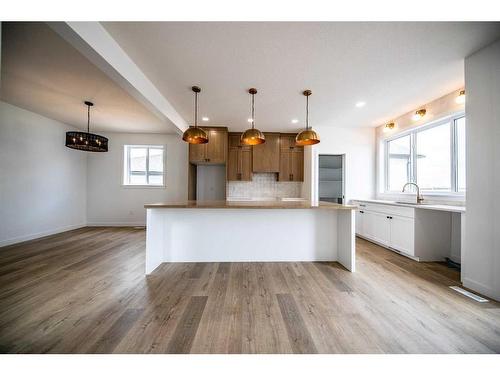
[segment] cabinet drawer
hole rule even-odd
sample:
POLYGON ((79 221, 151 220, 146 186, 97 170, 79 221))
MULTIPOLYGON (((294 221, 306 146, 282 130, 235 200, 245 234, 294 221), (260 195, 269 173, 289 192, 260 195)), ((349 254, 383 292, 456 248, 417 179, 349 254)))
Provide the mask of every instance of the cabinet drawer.
POLYGON ((414 211, 415 209, 411 207, 403 207, 390 205, 370 203, 371 202, 357 202, 357 204, 361 210, 378 212, 384 214, 391 215, 395 215, 412 218, 415 216, 414 211))

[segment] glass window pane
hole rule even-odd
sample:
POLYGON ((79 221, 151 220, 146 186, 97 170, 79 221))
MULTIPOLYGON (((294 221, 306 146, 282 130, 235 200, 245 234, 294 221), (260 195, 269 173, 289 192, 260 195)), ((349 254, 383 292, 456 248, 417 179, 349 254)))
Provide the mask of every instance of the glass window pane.
POLYGON ((145 173, 143 174, 130 174, 129 179, 129 183, 132 185, 146 185, 147 183, 146 179, 146 175, 145 173))
POLYGON ((163 183, 163 175, 149 175, 149 184, 152 185, 162 185, 163 183))
POLYGON ((388 166, 388 185, 390 191, 400 191, 405 183, 410 181, 411 159, 411 140, 410 135, 408 135, 388 142, 388 153, 389 157, 388 166))
POLYGON ((465 117, 463 117, 455 120, 456 127, 457 141, 457 187, 458 191, 462 192, 466 190, 466 179, 465 154, 466 150, 465 139, 465 131, 466 133, 465 124, 465 117))
POLYGON ((145 148, 137 148, 133 147, 135 148, 130 148, 130 170, 133 171, 146 171, 146 161, 147 149, 145 148))
POLYGON ((163 172, 163 150, 161 149, 155 148, 151 148, 149 151, 149 171, 158 172, 163 172))
POLYGON ((446 123, 417 133, 416 144, 417 182, 420 188, 424 190, 441 191, 451 191, 451 160, 450 149, 451 145, 450 138, 450 124, 446 123))

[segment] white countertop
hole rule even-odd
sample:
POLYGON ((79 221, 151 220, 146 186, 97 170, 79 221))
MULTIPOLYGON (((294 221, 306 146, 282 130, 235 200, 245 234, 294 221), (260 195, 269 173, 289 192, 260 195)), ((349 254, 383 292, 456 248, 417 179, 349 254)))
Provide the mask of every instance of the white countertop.
POLYGON ((417 208, 420 209, 436 210, 463 213, 467 212, 465 206, 459 206, 439 204, 429 204, 425 203, 418 204, 406 203, 402 203, 394 201, 381 200, 369 199, 353 199, 350 201, 361 202, 390 205, 396 206, 417 208))

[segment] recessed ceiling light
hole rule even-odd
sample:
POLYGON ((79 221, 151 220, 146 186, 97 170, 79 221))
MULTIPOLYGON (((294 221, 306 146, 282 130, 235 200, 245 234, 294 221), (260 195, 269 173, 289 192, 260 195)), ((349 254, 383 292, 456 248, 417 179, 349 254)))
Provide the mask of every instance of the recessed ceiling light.
POLYGON ((204 122, 209 121, 209 118, 207 117, 202 117, 202 121, 206 121, 204 122))
POLYGON ((252 124, 253 120, 252 118, 248 118, 248 120, 247 120, 250 124, 251 122, 252 124))
POLYGON ((366 104, 366 102, 362 101, 358 102, 354 105, 358 108, 360 108, 365 106, 366 104))
POLYGON ((297 119, 293 119, 292 118, 291 123, 295 124, 299 122, 299 120, 297 119))

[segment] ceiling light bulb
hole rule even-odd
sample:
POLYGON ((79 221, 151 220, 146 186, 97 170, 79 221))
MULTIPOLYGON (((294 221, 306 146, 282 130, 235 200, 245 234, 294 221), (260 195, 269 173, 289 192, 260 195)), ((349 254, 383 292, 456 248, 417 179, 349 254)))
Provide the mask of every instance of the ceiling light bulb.
POLYGON ((358 102, 354 105, 358 108, 360 108, 365 106, 366 104, 366 102, 362 101, 358 102))
POLYGON ((419 111, 418 109, 412 117, 413 120, 416 121, 417 121, 424 117, 426 113, 426 109, 420 109, 419 111))
POLYGON ((383 132, 387 132, 393 129, 394 129, 395 125, 395 123, 393 122, 389 122, 391 123, 388 123, 384 126, 383 131, 383 132))
POLYGON ((461 104, 465 103, 465 90, 461 90, 459 94, 455 99, 455 100, 457 104, 461 104))
POLYGON ((202 121, 206 121, 205 122, 209 121, 209 118, 207 117, 202 117, 202 121))
POLYGON ((298 119, 293 119, 292 118, 291 123, 295 124, 299 122, 298 119))

